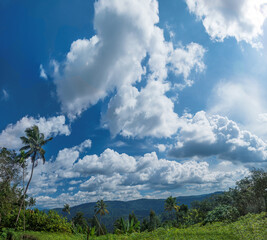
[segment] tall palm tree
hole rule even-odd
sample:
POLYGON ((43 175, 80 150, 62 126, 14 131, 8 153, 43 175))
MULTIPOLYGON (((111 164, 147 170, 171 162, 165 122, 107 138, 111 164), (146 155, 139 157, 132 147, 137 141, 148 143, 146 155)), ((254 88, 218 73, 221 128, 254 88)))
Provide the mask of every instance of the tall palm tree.
POLYGON ((175 198, 171 196, 169 197, 165 200, 165 204, 164 207, 165 211, 167 211, 172 212, 170 211, 175 210, 177 212, 179 211, 179 207, 176 202, 176 198, 175 198))
MULTIPOLYGON (((106 213, 109 214, 109 211, 107 210, 107 206, 105 202, 103 201, 105 200, 98 200, 95 207, 95 216, 97 221, 96 213, 97 214, 101 215, 99 216, 104 216, 106 213)), ((98 223, 100 228, 99 227, 99 231, 101 227, 101 229, 103 234, 104 234, 104 232, 101 226, 101 217, 100 219, 100 223, 98 223)))
MULTIPOLYGON (((20 155, 18 157, 19 164, 20 164, 23 170, 23 192, 25 188, 25 176, 26 160, 26 155, 24 151, 22 151, 24 150, 20 151, 20 155)), ((24 217, 23 222, 24 234, 25 232, 25 197, 23 194, 23 207, 24 217)))
POLYGON ((107 206, 105 202, 103 201, 105 200, 98 200, 96 204, 95 209, 96 214, 101 214, 99 215, 104 216, 106 213, 109 214, 109 211, 107 210, 107 206))
MULTIPOLYGON (((24 191, 23 198, 25 198, 29 185, 32 179, 34 168, 37 164, 37 161, 40 157, 43 161, 43 165, 45 162, 45 151, 42 147, 48 142, 53 139, 51 138, 45 139, 44 134, 39 132, 39 130, 38 126, 34 125, 34 126, 25 130, 26 136, 21 137, 21 139, 24 145, 20 150, 21 151, 28 150, 25 154, 26 158, 32 157, 31 158, 32 167, 31 170, 31 174, 28 182, 24 191)), ((20 214, 23 202, 22 200, 20 207, 16 221, 16 225, 17 224, 20 214)))
POLYGON ((28 204, 29 207, 32 207, 36 205, 36 199, 32 197, 30 197, 28 204))
POLYGON ((64 206, 62 210, 62 211, 67 213, 70 214, 70 205, 68 204, 64 204, 64 206))

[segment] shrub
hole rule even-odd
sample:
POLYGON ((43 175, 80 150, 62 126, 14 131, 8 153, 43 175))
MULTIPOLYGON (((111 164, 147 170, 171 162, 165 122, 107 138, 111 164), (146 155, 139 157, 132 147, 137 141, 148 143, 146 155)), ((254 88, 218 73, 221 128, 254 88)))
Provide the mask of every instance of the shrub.
POLYGON ((235 221, 239 217, 239 213, 237 209, 234 207, 227 205, 221 205, 211 210, 213 211, 208 212, 207 216, 204 221, 204 223, 209 223, 223 221, 227 221, 231 222, 235 221))

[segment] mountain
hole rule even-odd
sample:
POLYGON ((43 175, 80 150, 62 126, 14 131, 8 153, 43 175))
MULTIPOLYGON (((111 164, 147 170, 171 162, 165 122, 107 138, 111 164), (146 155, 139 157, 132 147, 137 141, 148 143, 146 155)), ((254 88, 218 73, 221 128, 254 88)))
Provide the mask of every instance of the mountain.
MULTIPOLYGON (((102 217, 102 221, 106 226, 109 231, 112 231, 114 222, 121 217, 127 218, 132 211, 133 211, 140 222, 145 218, 149 216, 150 210, 154 210, 158 216, 164 212, 164 205, 165 199, 137 199, 139 200, 125 201, 105 201, 109 214, 102 217)), ((94 213, 94 206, 97 204, 95 202, 87 203, 71 207, 70 215, 66 214, 67 213, 62 212, 62 208, 52 209, 56 211, 60 214, 70 219, 75 216, 76 212, 83 212, 85 218, 92 218, 94 213)), ((182 196, 176 198, 179 205, 184 204, 190 206, 192 201, 200 201, 213 195, 223 193, 221 192, 215 192, 215 193, 199 195, 191 196, 182 196)))

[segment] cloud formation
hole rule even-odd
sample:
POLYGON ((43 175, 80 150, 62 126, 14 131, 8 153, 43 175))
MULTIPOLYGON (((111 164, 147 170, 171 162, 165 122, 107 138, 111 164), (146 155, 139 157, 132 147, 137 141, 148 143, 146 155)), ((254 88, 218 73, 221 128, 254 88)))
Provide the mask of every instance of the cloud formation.
POLYGON ((254 1, 248 0, 217 0, 213 1, 207 0, 186 0, 186 2, 190 12, 195 14, 199 20, 201 20, 207 32, 213 40, 222 41, 228 37, 234 37, 238 41, 244 41, 250 44, 254 47, 261 47, 262 45, 259 39, 263 35, 263 31, 262 27, 267 16, 267 0, 258 0, 254 1))
POLYGON ((54 81, 57 87, 57 94, 61 103, 63 112, 67 113, 70 119, 74 119, 88 108, 115 91, 116 95, 111 99, 107 113, 103 116, 103 122, 113 135, 119 134, 130 137, 143 137, 147 136, 168 137, 175 133, 177 129, 177 114, 173 111, 174 103, 166 96, 166 92, 170 90, 172 86, 168 83, 164 82, 168 75, 168 71, 172 71, 177 76, 181 75, 184 79, 180 86, 187 86, 193 83, 189 78, 191 71, 203 71, 205 67, 203 60, 205 50, 200 44, 190 43, 185 47, 175 48, 172 43, 165 41, 163 30, 156 25, 159 21, 158 10, 158 2, 154 0, 116 1, 100 0, 95 3, 95 11, 94 26, 97 34, 90 39, 80 39, 72 43, 71 48, 63 64, 61 64, 62 71, 55 74, 54 81), (144 80, 144 87, 139 90, 134 84, 144 80))
POLYGON ((133 137, 142 138, 146 136, 161 137, 169 137, 178 131, 178 116, 174 111, 174 104, 165 94, 170 88, 169 84, 153 80, 148 82, 147 86, 139 91, 137 88, 129 86, 120 89, 116 95, 110 101, 107 112, 103 117, 103 122, 109 129, 113 136, 119 134, 126 137, 133 137))
POLYGON ((186 114, 180 118, 180 130, 177 138, 178 140, 174 148, 170 150, 169 155, 178 158, 187 158, 195 156, 202 157, 216 156, 220 159, 225 159, 233 162, 254 163, 258 162, 259 163, 266 162, 267 156, 267 144, 260 138, 245 130, 241 130, 235 122, 230 120, 226 117, 223 117, 219 115, 207 115, 204 111, 200 111, 193 116, 190 114, 186 114))
POLYGON ((189 161, 182 163, 158 158, 155 152, 145 154, 144 156, 138 157, 130 156, 124 153, 120 154, 112 149, 106 149, 101 155, 87 155, 82 158, 78 156, 82 153, 78 151, 76 146, 72 148, 66 148, 60 151, 54 161, 47 161, 46 165, 41 165, 36 168, 31 189, 29 193, 34 195, 42 193, 39 186, 42 186, 42 192, 49 188, 52 194, 63 181, 69 180, 69 186, 65 185, 67 191, 71 187, 74 192, 76 188, 72 185, 79 185, 79 191, 73 193, 62 193, 57 197, 37 196, 38 204, 48 207, 51 203, 52 207, 62 205, 61 201, 67 201, 71 204, 76 204, 90 201, 94 201, 101 197, 107 200, 129 200, 144 197, 152 197, 149 193, 158 192, 157 195, 164 194, 184 188, 190 191, 195 188, 200 187, 208 191, 213 191, 213 188, 220 189, 224 189, 233 185, 235 180, 240 179, 248 174, 248 170, 241 166, 236 167, 230 162, 224 161, 221 167, 215 168, 210 166, 208 162, 189 161), (51 198, 51 202, 45 203, 44 199, 51 198), (81 200, 75 198, 81 195, 81 200), (87 196, 86 200, 82 196, 87 196))
POLYGON ((48 78, 46 73, 44 69, 42 63, 40 66, 40 77, 46 80, 48 79, 46 78, 48 78))
POLYGON ((218 114, 222 116, 226 116, 230 119, 235 121, 243 126, 248 130, 266 140, 267 138, 267 127, 266 123, 267 103, 265 99, 265 95, 264 88, 258 81, 254 79, 250 80, 243 80, 241 81, 236 80, 234 81, 223 81, 219 83, 214 87, 212 96, 210 97, 208 105, 208 112, 213 115, 218 114))
POLYGON ((9 95, 7 91, 8 90, 2 89, 2 95, 1 100, 6 101, 9 99, 9 95))
POLYGON ((18 121, 14 124, 9 124, 0 134, 0 145, 1 147, 5 147, 9 149, 16 149, 16 150, 22 147, 22 143, 20 139, 20 137, 25 135, 25 129, 31 127, 36 124, 39 128, 40 132, 44 133, 45 137, 55 136, 60 135, 66 135, 66 136, 70 135, 70 130, 68 125, 66 125, 65 120, 65 116, 61 115, 60 116, 48 118, 42 117, 36 119, 32 117, 27 117, 27 116, 18 121))

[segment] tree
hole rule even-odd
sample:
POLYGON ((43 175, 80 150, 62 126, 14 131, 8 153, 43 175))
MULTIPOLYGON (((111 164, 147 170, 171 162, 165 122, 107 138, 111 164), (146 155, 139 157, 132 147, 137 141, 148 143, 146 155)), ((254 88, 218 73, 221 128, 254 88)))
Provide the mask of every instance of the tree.
POLYGON ((68 213, 66 214, 70 214, 70 205, 68 204, 64 204, 64 209, 63 207, 62 211, 68 213))
MULTIPOLYGON (((45 151, 42 147, 48 142, 53 139, 51 138, 45 139, 44 134, 39 132, 39 130, 38 126, 34 125, 34 126, 25 130, 26 136, 22 136, 21 139, 24 145, 20 150, 21 151, 27 150, 28 152, 25 153, 25 157, 27 158, 31 157, 31 161, 32 165, 30 177, 23 194, 23 198, 25 198, 29 185, 32 179, 34 168, 35 167, 36 167, 38 162, 37 161, 39 157, 43 160, 43 165, 45 162, 45 151)), ((23 202, 23 200, 21 203, 16 221, 16 225, 17 224, 20 214, 23 202)))
POLYGON ((179 211, 179 207, 176 202, 176 198, 175 198, 171 196, 169 197, 165 200, 165 204, 164 207, 165 211, 167 211, 171 212, 173 210, 177 211, 175 212, 179 211))
POLYGON ((155 212, 152 210, 150 211, 149 220, 148 227, 148 231, 153 231, 159 227, 160 225, 160 221, 158 217, 157 217, 155 212))
POLYGON ((188 211, 189 210, 187 205, 183 204, 180 207, 179 211, 177 212, 176 213, 176 220, 178 224, 183 224, 185 223, 185 219, 187 215, 188 211))
POLYGON ((179 210, 179 207, 176 202, 176 198, 171 196, 169 197, 165 200, 164 210, 168 212, 172 220, 173 219, 175 218, 174 212, 173 214, 173 210, 174 210, 176 214, 179 210))
POLYGON ((10 151, 5 148, 0 148, 0 225, 5 222, 6 217, 8 216, 11 211, 17 208, 18 200, 20 199, 21 193, 19 189, 17 188, 19 181, 19 177, 18 172, 19 168, 19 164, 17 155, 15 151, 10 151))
POLYGON ((267 172, 263 170, 255 170, 255 169, 251 171, 250 176, 244 178, 237 182, 236 183, 236 187, 233 189, 229 189, 229 193, 233 197, 234 205, 238 210, 241 215, 245 215, 248 213, 259 213, 267 210, 267 172))
MULTIPOLYGON (((19 161, 18 159, 20 165, 23 170, 23 192, 25 188, 25 175, 26 161, 26 157, 27 159, 25 152, 23 150, 19 153, 21 154, 18 156, 19 161)), ((25 234, 25 195, 23 195, 23 211, 24 209, 23 213, 24 217, 23 222, 23 226, 24 232, 25 234)))
MULTIPOLYGON (((98 200, 95 207, 95 215, 98 214, 101 216, 99 217, 104 216, 106 213, 109 214, 109 210, 108 212, 106 204, 104 201, 104 200, 98 200)), ((101 229, 103 234, 104 234, 103 230, 101 226, 101 223, 100 223, 99 224, 99 228, 100 226, 99 231, 101 227, 101 229)), ((101 222, 101 219, 100 217, 100 222, 101 222)), ((96 219, 97 221, 97 218, 96 219)))
POLYGON ((77 212, 73 218, 72 219, 74 225, 75 225, 78 229, 80 225, 81 231, 82 233, 87 227, 86 219, 84 217, 84 213, 82 212, 77 212))
POLYGON ((238 220, 239 214, 238 210, 234 207, 227 205, 221 205, 215 208, 207 214, 207 216, 204 221, 204 224, 209 223, 221 221, 228 221, 230 222, 238 220))
POLYGON ((130 219, 126 220, 122 217, 116 220, 114 224, 115 233, 120 234, 124 234, 128 233, 139 232, 140 230, 140 223, 134 213, 133 211, 132 214, 129 214, 129 218, 130 219))
POLYGON ((36 204, 36 199, 32 197, 31 196, 28 202, 28 206, 31 207, 35 206, 36 204))

